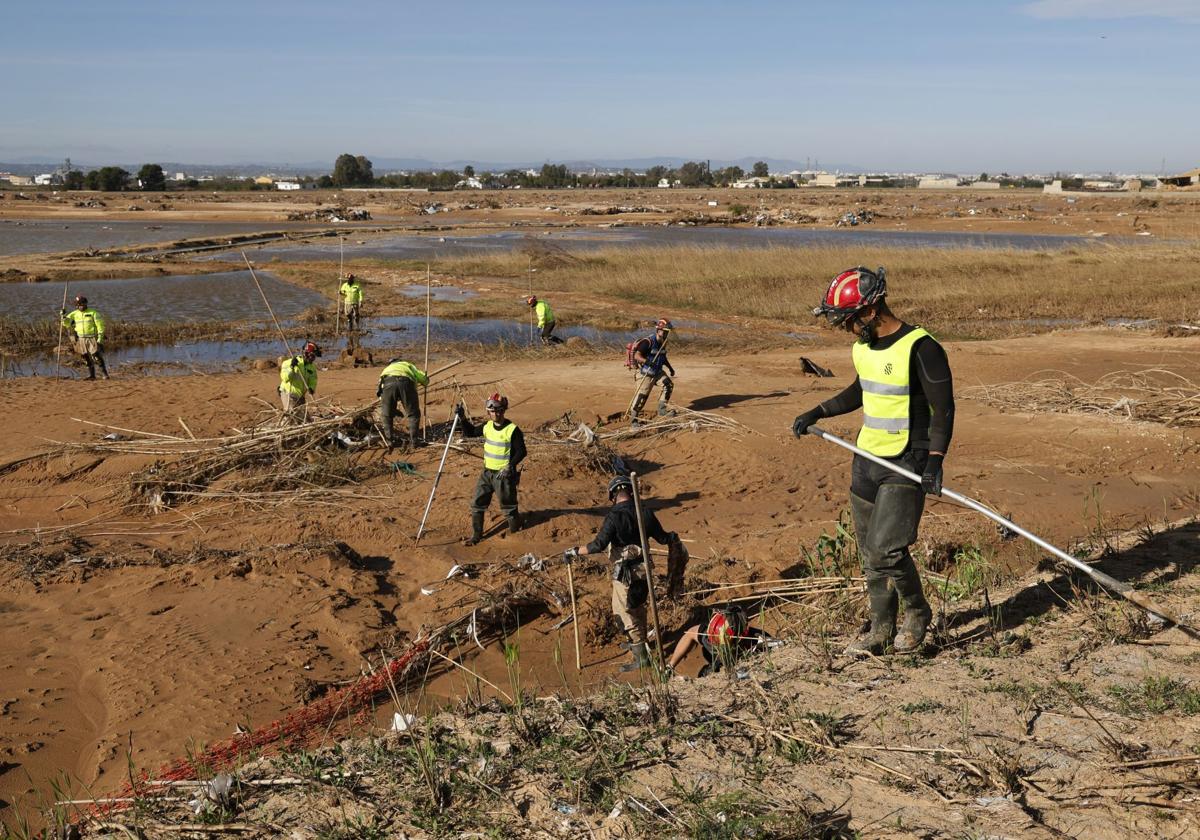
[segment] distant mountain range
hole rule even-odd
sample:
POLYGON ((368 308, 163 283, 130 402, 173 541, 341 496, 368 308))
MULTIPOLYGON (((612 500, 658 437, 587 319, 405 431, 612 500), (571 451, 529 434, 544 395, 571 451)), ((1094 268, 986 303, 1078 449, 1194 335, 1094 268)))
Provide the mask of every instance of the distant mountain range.
MULTIPOLYGON (((459 160, 437 161, 421 158, 376 157, 369 155, 376 176, 397 171, 431 171, 444 170, 461 171, 470 164, 477 172, 538 169, 545 163, 564 165, 570 170, 578 172, 622 170, 644 171, 655 166, 675 168, 690 160, 704 160, 704 158, 673 156, 623 159, 508 161, 459 160)), ((328 161, 286 162, 259 161, 240 163, 189 163, 169 161, 157 161, 169 176, 177 172, 185 172, 191 175, 244 175, 268 173, 317 176, 330 173, 334 163, 332 159, 328 161)), ((787 172, 806 169, 806 163, 798 160, 763 157, 745 157, 736 159, 710 159, 711 168, 718 169, 736 165, 749 172, 756 161, 766 161, 771 172, 787 172)), ((32 156, 21 156, 0 164, 0 170, 22 175, 33 175, 53 171, 64 162, 60 159, 49 159, 32 156)), ((84 172, 104 166, 117 165, 134 174, 145 163, 103 162, 99 163, 73 159, 72 166, 84 172)), ((825 170, 855 173, 869 171, 855 165, 824 162, 819 165, 825 170)))

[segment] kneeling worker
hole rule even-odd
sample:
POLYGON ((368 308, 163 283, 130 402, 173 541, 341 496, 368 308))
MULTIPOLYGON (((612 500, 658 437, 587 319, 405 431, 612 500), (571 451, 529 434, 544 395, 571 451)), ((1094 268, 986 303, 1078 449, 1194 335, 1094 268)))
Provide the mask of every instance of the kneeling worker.
POLYGON ((418 446, 417 437, 421 418, 420 403, 416 389, 416 385, 427 385, 429 381, 427 374, 408 361, 397 358, 391 360, 381 373, 377 389, 377 396, 381 398, 380 419, 385 441, 389 449, 395 448, 395 436, 393 423, 397 402, 402 406, 407 421, 409 449, 414 449, 418 446))
MULTIPOLYGON (((632 494, 633 484, 628 476, 618 475, 608 485, 609 500, 614 503, 595 538, 585 546, 574 547, 564 552, 564 562, 572 562, 576 557, 599 553, 607 548, 613 568, 612 608, 628 637, 634 661, 622 667, 621 671, 631 671, 651 665, 646 643, 646 604, 649 594, 635 505, 632 494)), ((679 541, 678 534, 666 532, 653 512, 642 508, 642 523, 647 537, 665 546, 679 541)))
POLYGON ((280 383, 279 392, 281 397, 285 423, 291 424, 301 421, 307 393, 315 396, 317 384, 317 372, 315 366, 315 359, 323 354, 315 342, 307 341, 304 345, 301 354, 285 360, 280 369, 280 383))
POLYGON ((508 406, 508 398, 494 392, 484 403, 490 419, 478 426, 467 420, 461 404, 455 408, 465 437, 484 437, 484 467, 479 477, 472 505, 472 534, 464 541, 468 545, 475 545, 482 540, 485 514, 494 494, 499 496, 499 507, 507 519, 508 533, 514 535, 520 528, 517 490, 520 478, 518 467, 527 454, 522 431, 505 416, 508 406))
POLYGON ((699 673, 701 677, 718 672, 724 664, 733 665, 742 653, 752 649, 771 637, 763 631, 750 627, 744 610, 738 606, 711 608, 702 622, 689 628, 678 641, 667 666, 668 672, 672 674, 694 645, 700 644, 706 663, 699 673))

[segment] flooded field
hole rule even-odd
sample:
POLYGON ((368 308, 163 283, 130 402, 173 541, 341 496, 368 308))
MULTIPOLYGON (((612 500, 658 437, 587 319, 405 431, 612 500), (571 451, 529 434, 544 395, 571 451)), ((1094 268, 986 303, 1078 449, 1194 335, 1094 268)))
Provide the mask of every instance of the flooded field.
MULTIPOLYGON (((0 312, 17 320, 33 321, 56 317, 62 303, 65 284, 69 309, 76 294, 84 294, 106 319, 125 321, 158 322, 259 319, 270 317, 248 270, 198 275, 174 275, 158 277, 94 280, 66 284, 56 281, 32 284, 0 284, 0 312)), ((330 302, 318 293, 281 280, 268 272, 258 271, 258 278, 278 317, 288 318, 314 306, 324 305, 330 302)))
MULTIPOLYGON (((357 258, 430 260, 447 257, 517 251, 533 241, 572 251, 582 252, 617 247, 639 248, 690 245, 713 247, 750 248, 860 245, 865 246, 1057 250, 1093 241, 1085 237, 995 233, 935 232, 913 232, 877 229, 750 228, 662 226, 632 227, 527 233, 511 231, 474 235, 407 235, 379 237, 345 248, 346 256, 357 258)), ((333 243, 302 243, 292 246, 271 245, 253 249, 259 260, 301 261, 338 260, 339 244, 333 243)), ((202 259, 229 259, 227 254, 207 255, 202 259)))
POLYGON ((0 254, 56 253, 79 250, 100 249, 148 243, 167 243, 184 239, 213 238, 225 235, 240 235, 268 230, 308 230, 329 226, 321 223, 272 221, 250 222, 152 222, 121 220, 7 220, 0 220, 0 254))

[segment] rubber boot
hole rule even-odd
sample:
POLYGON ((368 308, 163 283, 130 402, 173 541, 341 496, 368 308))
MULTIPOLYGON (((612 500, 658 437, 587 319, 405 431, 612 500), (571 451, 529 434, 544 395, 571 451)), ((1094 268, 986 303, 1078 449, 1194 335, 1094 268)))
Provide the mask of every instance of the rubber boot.
POLYGON ((647 395, 638 395, 633 405, 631 412, 631 424, 635 426, 639 425, 639 414, 644 407, 647 400, 647 395))
POLYGON ((919 574, 911 557, 904 571, 896 583, 897 591, 904 605, 904 616, 901 628, 895 639, 894 650, 898 653, 906 653, 918 650, 923 642, 932 618, 932 612, 928 603, 923 594, 919 574))
POLYGON ((631 645, 630 650, 633 661, 621 667, 620 671, 626 673, 636 671, 650 667, 651 661, 648 653, 647 646, 644 642, 640 642, 631 645))
POLYGON ((507 523, 508 535, 515 535, 521 528, 520 514, 514 511, 513 513, 507 516, 507 523))
POLYGON ((485 516, 484 512, 472 512, 471 524, 472 526, 472 535, 464 541, 466 545, 475 545, 482 541, 483 535, 484 520, 485 516))
POLYGON ((849 644, 845 650, 845 654, 854 656, 871 655, 882 655, 891 643, 895 630, 895 622, 898 603, 897 595, 887 577, 872 577, 867 580, 868 603, 870 614, 870 627, 868 631, 849 644))
POLYGON ((98 356, 97 359, 99 363, 100 369, 104 379, 109 379, 109 374, 107 370, 106 363, 103 356, 98 356))
POLYGON ((94 362, 91 356, 87 355, 85 358, 89 373, 88 380, 93 380, 96 378, 95 373, 95 367, 94 362))

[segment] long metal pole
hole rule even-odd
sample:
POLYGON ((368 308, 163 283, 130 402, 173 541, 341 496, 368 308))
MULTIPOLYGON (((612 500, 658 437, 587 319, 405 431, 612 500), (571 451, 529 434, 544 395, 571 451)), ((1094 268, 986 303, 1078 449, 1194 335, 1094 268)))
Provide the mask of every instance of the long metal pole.
POLYGON ((340 290, 340 286, 344 279, 344 238, 339 235, 339 268, 337 285, 337 289, 335 293, 335 298, 337 302, 337 313, 335 321, 335 338, 340 337, 340 323, 342 300, 342 296, 340 290))
MULTIPOLYGON (((530 319, 529 342, 529 346, 533 347, 534 331, 534 308, 530 306, 530 319)), ((532 257, 530 257, 528 267, 527 274, 529 286, 529 297, 533 297, 532 272, 532 257)))
POLYGON ((60 309, 58 341, 56 348, 56 380, 61 377, 61 364, 62 338, 64 326, 65 309, 68 285, 64 282, 63 297, 62 305, 60 309))
POLYGON ((567 567, 568 584, 571 601, 572 615, 572 622, 574 626, 574 640, 576 659, 577 671, 582 671, 581 658, 581 650, 579 632, 579 624, 577 613, 576 592, 573 577, 572 564, 568 562, 567 567))
MULTIPOLYGON (((1102 586, 1114 592, 1150 614, 1182 630, 1194 639, 1200 639, 1200 633, 1182 621, 1168 610, 1147 599, 1132 587, 1094 568, 995 512, 978 501, 943 486, 942 495, 955 502, 976 511, 1026 539, 1080 571, 1102 586)), ((885 459, 868 452, 813 425, 807 432, 854 453, 909 479, 920 486, 921 476, 885 459)))
POLYGON ((654 586, 653 564, 648 545, 641 509, 638 477, 636 473, 631 473, 630 477, 641 546, 646 573, 650 606, 660 670, 665 672, 665 661, 654 586))
POLYGON ((253 268, 250 262, 242 250, 241 254, 250 272, 258 290, 279 333, 287 351, 289 356, 294 355, 283 331, 264 292, 253 268))
POLYGON ((458 418, 458 414, 455 412, 448 436, 425 510, 414 542, 418 542, 423 534, 425 524, 431 509, 438 486, 443 473, 444 466, 457 426, 458 418))
MULTIPOLYGON (((430 346, 431 287, 430 268, 428 262, 426 268, 427 291, 426 300, 425 351, 423 370, 428 371, 430 346)), ((428 383, 422 387, 422 415, 424 419, 423 430, 423 436, 427 441, 429 426, 427 411, 427 399, 428 383)))

